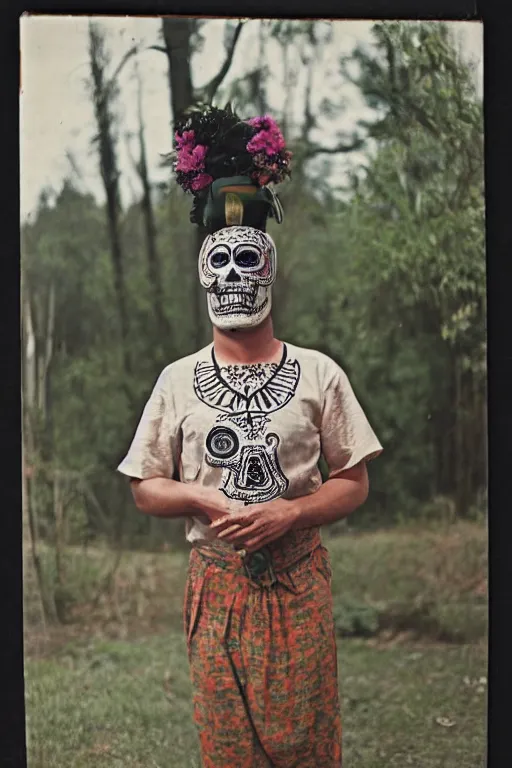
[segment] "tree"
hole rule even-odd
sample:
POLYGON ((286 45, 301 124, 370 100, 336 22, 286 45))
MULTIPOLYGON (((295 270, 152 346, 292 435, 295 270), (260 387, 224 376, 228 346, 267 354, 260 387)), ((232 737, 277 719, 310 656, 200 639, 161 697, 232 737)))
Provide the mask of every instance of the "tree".
POLYGON ((332 26, 331 22, 313 21, 295 21, 281 20, 272 23, 271 35, 281 47, 284 66, 282 87, 286 97, 283 107, 282 119, 287 137, 294 149, 294 179, 300 183, 307 178, 307 163, 322 154, 331 155, 349 153, 364 146, 364 137, 356 131, 350 136, 343 131, 338 131, 338 142, 332 146, 325 145, 314 140, 314 133, 318 131, 323 120, 341 116, 343 109, 342 103, 336 103, 336 98, 325 99, 315 111, 313 104, 315 80, 325 75, 323 54, 332 42, 332 26), (298 97, 300 69, 306 72, 306 82, 302 93, 299 97, 302 105, 302 118, 299 124, 295 124, 292 115, 292 106, 298 97))
POLYGON ((136 60, 135 61, 135 75, 137 82, 137 99, 139 130, 138 129, 139 160, 134 164, 140 179, 143 192, 141 201, 146 239, 146 246, 148 273, 148 281, 151 288, 152 301, 154 308, 158 335, 161 339, 169 336, 170 328, 164 309, 163 285, 161 264, 156 241, 156 228, 148 169, 142 105, 142 83, 136 60))
MULTIPOLYGON (((279 20, 269 22, 269 41, 280 48, 284 65, 280 84, 282 93, 286 94, 280 117, 289 146, 293 153, 292 184, 284 183, 279 191, 286 214, 286 220, 307 217, 308 231, 320 236, 317 227, 312 228, 312 221, 327 224, 326 214, 333 201, 332 174, 313 167, 321 156, 331 157, 352 152, 363 147, 364 139, 358 132, 348 136, 345 131, 338 131, 336 142, 330 146, 315 139, 327 123, 343 114, 343 104, 336 101, 336 95, 315 106, 315 86, 325 75, 324 54, 332 42, 332 24, 328 22, 279 20), (300 84, 300 74, 305 72, 305 84, 300 84)), ((295 287, 294 271, 304 268, 301 258, 303 250, 298 241, 305 233, 302 227, 292 229, 286 224, 281 228, 275 227, 275 237, 280 256, 279 278, 274 291, 274 317, 277 328, 286 323, 289 302, 295 304, 291 296, 295 287)), ((325 303, 320 311, 323 318, 327 310, 325 303)))
POLYGON ((119 183, 119 171, 117 166, 114 105, 118 92, 116 78, 120 68, 109 78, 108 74, 111 58, 106 46, 105 34, 98 23, 89 21, 89 48, 91 79, 91 90, 97 126, 97 134, 94 140, 98 146, 100 170, 107 201, 107 218, 112 261, 114 272, 114 283, 119 316, 122 355, 125 378, 124 386, 128 389, 128 383, 132 370, 129 337, 130 333, 128 307, 126 291, 124 259, 119 223, 121 210, 119 183))
POLYGON ((35 305, 42 295, 35 296, 26 275, 22 275, 21 288, 22 316, 22 353, 23 455, 22 477, 23 517, 26 544, 30 543, 30 547, 33 567, 41 602, 43 620, 55 621, 56 617, 56 609, 52 594, 47 587, 39 552, 38 517, 38 501, 37 486, 41 448, 48 454, 49 444, 44 435, 48 411, 49 369, 52 357, 55 322, 55 284, 50 282, 46 312, 39 305, 38 326, 34 324, 33 318, 35 305))
MULTIPOLYGON (((352 207, 353 234, 360 260, 371 259, 375 276, 373 306, 374 323, 399 323, 404 330, 398 334, 414 344, 428 366, 429 385, 422 392, 425 401, 421 408, 425 428, 421 437, 433 461, 431 495, 452 496, 458 515, 467 514, 478 492, 485 486, 485 287, 482 106, 477 98, 469 69, 458 57, 445 25, 429 23, 388 23, 375 25, 376 52, 356 51, 357 74, 351 76, 379 117, 362 125, 378 143, 377 152, 367 167, 365 181, 359 184, 352 207)), ((341 64, 346 74, 351 65, 345 59, 341 64)))

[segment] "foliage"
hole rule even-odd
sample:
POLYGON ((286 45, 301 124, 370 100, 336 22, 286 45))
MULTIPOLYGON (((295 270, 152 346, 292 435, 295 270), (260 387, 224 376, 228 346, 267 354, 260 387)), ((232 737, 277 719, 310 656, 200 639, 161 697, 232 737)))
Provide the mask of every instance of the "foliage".
MULTIPOLYGON (((406 355, 412 380, 410 385, 400 377, 400 389, 424 385, 409 400, 424 411, 407 414, 404 429, 422 428, 417 445, 424 450, 424 476, 430 478, 421 495, 452 494, 458 515, 467 514, 472 500, 485 483, 485 285, 482 105, 477 100, 469 69, 457 58, 444 25, 413 24, 376 25, 377 51, 386 53, 386 63, 360 53, 356 56, 360 69, 359 85, 369 101, 378 97, 380 108, 386 107, 384 116, 369 128, 381 144, 351 202, 348 232, 362 262, 373 274, 373 318, 365 326, 370 333, 377 324, 399 325, 391 357, 377 366, 377 370, 406 355), (414 375, 423 369, 423 376, 414 375)), ((371 363, 364 372, 367 380, 376 379, 371 363)))
POLYGON ((485 485, 485 378, 486 346, 482 106, 476 98, 469 71, 458 59, 441 24, 385 24, 375 26, 376 52, 356 51, 357 75, 350 75, 379 115, 373 123, 364 123, 371 139, 378 139, 375 152, 369 152, 365 174, 353 177, 353 194, 345 204, 316 205, 297 196, 291 205, 301 209, 301 221, 277 239, 282 259, 280 297, 288 296, 287 310, 277 308, 284 334, 328 352, 346 368, 386 450, 372 470, 374 519, 418 513, 419 503, 439 495, 453 497, 458 515, 467 515, 473 501, 485 485), (396 69, 402 73, 403 87, 399 87, 396 69), (413 101, 420 108, 408 109, 413 101))
POLYGON ((377 633, 379 626, 379 615, 377 609, 370 606, 353 601, 347 601, 343 600, 336 605, 333 612, 334 618, 335 630, 340 636, 357 637, 369 637, 377 633))
MULTIPOLYGON (((485 639, 487 628, 487 538, 485 529, 481 524, 436 522, 394 527, 386 531, 357 533, 348 526, 343 533, 328 535, 325 542, 330 552, 332 567, 333 610, 337 630, 341 635, 391 637, 404 632, 426 641, 474 642, 485 639)), ((65 592, 58 597, 68 599, 65 608, 70 633, 88 633, 120 637, 127 632, 135 636, 182 623, 182 599, 187 570, 187 552, 174 550, 173 542, 165 543, 162 530, 158 551, 124 551, 116 569, 116 554, 94 543, 86 547, 67 547, 62 554, 65 592), (105 576, 112 572, 112 589, 104 590, 105 576)), ((29 656, 40 635, 35 590, 28 580, 24 603, 30 610, 27 626, 30 641, 29 656)), ((52 548, 44 548, 41 553, 46 577, 57 587, 52 548)))
MULTIPOLYGON (((404 517, 423 517, 442 497, 460 517, 482 508, 486 482, 485 367, 485 289, 482 106, 475 93, 469 68, 458 58, 442 23, 376 23, 374 46, 340 62, 339 80, 352 79, 376 115, 359 127, 368 137, 365 168, 353 177, 350 195, 342 201, 335 197, 327 182, 320 190, 303 159, 320 151, 310 134, 319 119, 327 123, 341 112, 328 104, 313 120, 308 101, 295 133, 300 174, 281 186, 286 217, 282 226, 269 225, 279 253, 279 272, 273 307, 277 335, 299 345, 318 348, 343 365, 386 451, 371 467, 371 499, 350 525, 390 523, 404 517)), ((85 514, 88 534, 116 538, 120 516, 131 507, 130 490, 114 470, 126 449, 147 396, 163 365, 194 351, 198 319, 193 307, 197 288, 195 234, 188 220, 188 200, 172 181, 153 198, 156 248, 161 260, 162 306, 170 334, 160 334, 148 272, 143 209, 138 203, 119 213, 132 371, 127 393, 120 340, 120 327, 106 209, 67 180, 53 200, 43 195, 36 218, 22 227, 22 272, 31 292, 38 343, 45 344, 44 315, 52 285, 55 289, 55 321, 53 353, 48 373, 47 408, 36 418, 36 448, 30 462, 85 473, 89 491, 66 512, 78 520, 85 514)), ((319 45, 329 43, 323 23, 276 22, 262 26, 262 46, 276 41, 312 72, 319 66, 319 45)), ((43 472, 37 474, 40 532, 52 532, 52 485, 43 472)), ((155 522, 132 512, 125 534, 125 544, 158 539, 155 522)), ((182 539, 181 525, 167 523, 163 536, 173 546, 182 539)), ((243 114, 250 103, 236 105, 243 114)))

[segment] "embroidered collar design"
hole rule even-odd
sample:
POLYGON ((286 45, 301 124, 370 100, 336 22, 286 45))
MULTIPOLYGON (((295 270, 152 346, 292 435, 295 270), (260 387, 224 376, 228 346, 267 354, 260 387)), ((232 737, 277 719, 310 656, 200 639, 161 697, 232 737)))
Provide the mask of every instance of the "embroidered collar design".
POLYGON ((265 426, 271 420, 266 416, 285 406, 294 395, 300 378, 300 366, 297 360, 288 358, 287 346, 283 344, 283 353, 280 363, 266 363, 219 366, 212 347, 211 361, 201 361, 196 366, 194 380, 194 390, 198 398, 207 405, 220 411, 240 428, 248 439, 253 439, 265 432, 265 426))

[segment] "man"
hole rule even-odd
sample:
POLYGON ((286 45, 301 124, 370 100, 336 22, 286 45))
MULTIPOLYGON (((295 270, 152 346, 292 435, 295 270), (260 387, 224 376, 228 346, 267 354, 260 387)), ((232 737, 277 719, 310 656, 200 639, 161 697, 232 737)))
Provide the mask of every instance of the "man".
POLYGON ((277 126, 268 116, 242 122, 229 110, 211 109, 189 115, 177 131, 178 158, 175 167, 180 184, 195 195, 193 220, 210 230, 199 255, 199 277, 206 291, 214 342, 196 353, 167 366, 156 383, 128 453, 118 469, 131 478, 134 500, 142 512, 163 517, 186 517, 187 539, 192 545, 185 599, 185 626, 194 696, 194 716, 198 729, 203 763, 206 768, 292 768, 338 768, 341 764, 341 728, 329 556, 320 539, 319 527, 349 515, 368 495, 367 461, 383 450, 361 408, 343 371, 326 355, 279 341, 272 333, 272 285, 276 277, 276 250, 264 227, 269 214, 282 221, 281 204, 266 184, 280 181, 289 171, 290 156, 277 126), (329 468, 329 478, 323 484, 317 464, 322 454, 329 468))

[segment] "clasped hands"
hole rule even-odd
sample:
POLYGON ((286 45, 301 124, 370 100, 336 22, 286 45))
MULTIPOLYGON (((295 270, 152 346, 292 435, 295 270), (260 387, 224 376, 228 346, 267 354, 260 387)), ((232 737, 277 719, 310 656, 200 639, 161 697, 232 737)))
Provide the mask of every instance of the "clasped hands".
POLYGON ((229 542, 238 549, 244 549, 248 553, 253 552, 269 544, 287 533, 294 525, 300 514, 298 506, 293 500, 277 499, 268 502, 252 504, 245 506, 230 507, 228 499, 219 491, 215 491, 209 497, 205 512, 211 520, 210 529, 218 539, 229 542))

